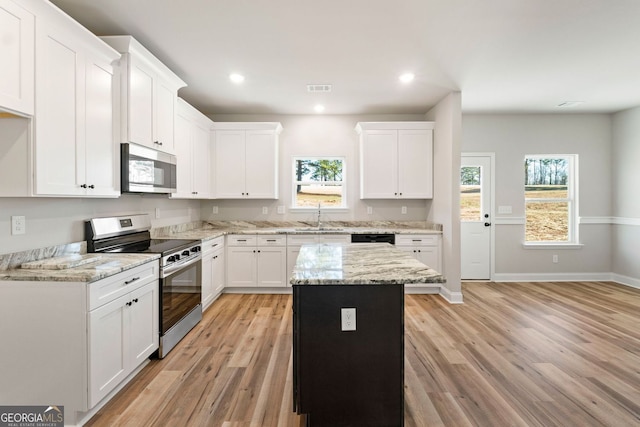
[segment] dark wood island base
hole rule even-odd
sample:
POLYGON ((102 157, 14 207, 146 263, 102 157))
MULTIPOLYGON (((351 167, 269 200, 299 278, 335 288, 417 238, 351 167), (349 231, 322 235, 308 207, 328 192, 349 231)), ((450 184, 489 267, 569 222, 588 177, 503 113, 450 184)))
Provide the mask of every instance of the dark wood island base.
POLYGON ((402 426, 404 422, 404 286, 400 284, 386 285, 353 285, 293 286, 293 350, 294 354, 293 393, 294 410, 299 414, 306 414, 307 426, 321 426, 402 426), (341 308, 356 308, 356 331, 341 331, 341 308))

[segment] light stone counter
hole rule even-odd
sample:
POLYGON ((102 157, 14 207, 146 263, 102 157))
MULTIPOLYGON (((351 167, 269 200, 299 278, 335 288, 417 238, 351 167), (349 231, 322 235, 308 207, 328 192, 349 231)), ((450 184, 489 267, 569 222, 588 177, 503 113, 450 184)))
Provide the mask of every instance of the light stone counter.
POLYGON ((197 239, 205 241, 229 234, 292 234, 296 235, 313 234, 442 234, 442 225, 429 223, 422 221, 337 221, 323 222, 319 228, 309 222, 281 221, 197 221, 191 223, 169 226, 152 230, 153 237, 164 237, 184 239, 197 239))
POLYGON ((314 244, 302 246, 290 281, 291 285, 366 285, 377 284, 382 285, 424 283, 444 283, 445 279, 441 274, 416 260, 409 254, 400 250, 389 244, 375 244, 360 243, 358 244, 314 244))
MULTIPOLYGON (((4 270, 0 270, 0 281, 40 281, 63 282, 82 282, 91 283, 118 273, 160 258, 159 254, 133 254, 105 253, 96 258, 94 262, 82 264, 75 267, 63 269, 48 268, 44 269, 38 267, 33 269, 23 268, 13 268, 4 270)), ((48 258, 48 264, 55 265, 55 258, 48 258)), ((67 262, 68 257, 61 257, 65 259, 60 262, 67 262)))

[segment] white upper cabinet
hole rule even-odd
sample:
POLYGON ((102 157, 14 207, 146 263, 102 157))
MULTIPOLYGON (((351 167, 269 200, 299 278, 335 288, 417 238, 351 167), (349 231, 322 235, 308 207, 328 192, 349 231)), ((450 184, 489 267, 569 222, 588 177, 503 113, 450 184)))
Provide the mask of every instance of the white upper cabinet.
POLYGON ((36 49, 35 53, 36 75, 36 93, 34 139, 34 195, 59 196, 118 197, 119 185, 117 144, 114 132, 114 101, 117 95, 114 89, 114 65, 120 57, 118 53, 61 12, 47 3, 42 3, 36 12, 36 49))
POLYGON ((34 111, 34 21, 34 15, 11 0, 0 0, 0 58, 2 58, 2 66, 0 66, 0 109, 2 109, 27 115, 33 115, 34 111))
POLYGON ((433 195, 433 122, 365 122, 357 124, 356 130, 360 136, 360 173, 361 199, 431 199, 433 195))
POLYGON ((279 123, 238 123, 214 123, 215 149, 215 166, 214 170, 216 190, 215 197, 222 199, 235 199, 239 198, 262 199, 278 199, 278 140, 282 127, 279 123))
POLYGON ((175 122, 175 143, 177 162, 177 191, 169 197, 174 198, 212 198, 212 183, 210 170, 212 161, 211 146, 211 133, 212 121, 183 100, 178 98, 177 110, 175 122))
POLYGON ((101 38, 124 56, 121 61, 121 142, 132 142, 173 154, 176 153, 174 138, 174 122, 176 110, 178 89, 187 85, 177 76, 131 36, 106 36, 101 38))

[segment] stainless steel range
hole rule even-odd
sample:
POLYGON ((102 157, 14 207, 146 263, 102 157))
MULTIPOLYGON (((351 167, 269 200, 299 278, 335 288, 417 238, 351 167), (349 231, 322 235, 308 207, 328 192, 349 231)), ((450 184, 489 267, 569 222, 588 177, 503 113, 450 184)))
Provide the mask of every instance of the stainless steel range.
POLYGON ((103 253, 149 253, 160 254, 160 323, 160 345, 157 357, 163 358, 202 318, 201 294, 202 289, 201 278, 201 242, 197 240, 165 239, 152 239, 149 231, 151 227, 149 215, 145 214, 91 219, 85 223, 85 228, 88 252, 103 253))

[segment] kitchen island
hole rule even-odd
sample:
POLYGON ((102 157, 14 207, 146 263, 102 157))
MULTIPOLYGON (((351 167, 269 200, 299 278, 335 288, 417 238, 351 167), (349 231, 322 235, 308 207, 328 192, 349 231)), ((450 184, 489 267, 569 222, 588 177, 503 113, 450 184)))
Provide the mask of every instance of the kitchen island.
POLYGON ((290 282, 293 286, 293 349, 294 353, 293 378, 294 411, 306 415, 308 426, 401 426, 404 421, 404 283, 443 283, 444 279, 442 275, 389 244, 318 244, 302 246, 290 282))

